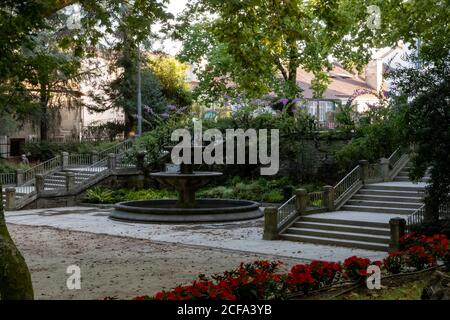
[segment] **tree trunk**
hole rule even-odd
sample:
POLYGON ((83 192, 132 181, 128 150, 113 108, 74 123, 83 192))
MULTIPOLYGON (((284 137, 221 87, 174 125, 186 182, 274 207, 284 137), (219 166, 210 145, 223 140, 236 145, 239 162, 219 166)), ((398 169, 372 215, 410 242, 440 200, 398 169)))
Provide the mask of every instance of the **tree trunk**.
POLYGON ((49 101, 47 92, 46 87, 45 85, 41 84, 40 97, 40 107, 41 115, 40 122, 40 140, 43 141, 47 141, 48 139, 48 101, 49 101))
POLYGON ((129 111, 125 109, 124 111, 125 115, 125 136, 127 137, 130 133, 131 132, 135 129, 134 126, 135 121, 134 120, 133 115, 128 112, 129 111))
POLYGON ((290 57, 288 67, 288 78, 287 80, 288 86, 292 94, 297 94, 299 90, 299 88, 297 84, 297 70, 299 66, 299 62, 297 54, 297 50, 295 46, 292 46, 291 49, 290 57))
MULTIPOLYGON (((33 300, 34 296, 30 272, 24 259, 11 238, 6 225, 2 203, 0 206, 0 300, 33 300)), ((0 196, 2 193, 0 190, 0 196)))

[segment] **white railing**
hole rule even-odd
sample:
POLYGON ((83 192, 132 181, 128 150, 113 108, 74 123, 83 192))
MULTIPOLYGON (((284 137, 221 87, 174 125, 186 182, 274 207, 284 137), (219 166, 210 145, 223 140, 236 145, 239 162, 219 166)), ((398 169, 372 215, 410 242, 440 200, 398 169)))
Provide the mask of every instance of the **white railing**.
POLYGON ((401 158, 402 158, 403 155, 400 148, 397 148, 388 159, 389 161, 389 165, 391 169, 393 169, 401 158))
POLYGON ((131 148, 133 144, 133 140, 131 139, 129 139, 122 142, 104 150, 100 152, 99 153, 99 159, 107 158, 108 154, 114 153, 112 154, 119 154, 131 148))
POLYGON ((20 198, 25 197, 26 195, 31 193, 35 191, 35 186, 33 185, 23 185, 15 187, 16 191, 16 195, 20 198))
POLYGON ((411 231, 411 227, 418 225, 424 222, 425 216, 425 205, 423 205, 415 211, 410 215, 407 217, 406 228, 407 230, 411 231))
MULTIPOLYGON (((406 224, 407 230, 411 231, 411 227, 414 226, 422 224, 425 220, 426 217, 425 204, 424 204, 410 215, 407 218, 407 222, 406 224)), ((439 209, 438 219, 445 220, 446 220, 450 219, 450 205, 448 204, 440 204, 438 211, 439 209)))
POLYGON ((45 174, 60 168, 62 167, 62 156, 60 155, 53 158, 27 170, 24 172, 24 176, 23 183, 28 183, 33 182, 37 174, 45 174))
POLYGON ((90 154, 69 154, 69 158, 68 165, 71 166, 88 166, 92 164, 92 155, 90 154))
POLYGON ((359 164, 340 181, 336 184, 334 188, 335 196, 335 201, 334 199, 335 204, 342 200, 347 194, 354 186, 361 181, 361 167, 359 164))
POLYGON ((108 160, 109 159, 105 158, 98 161, 93 164, 82 169, 82 172, 98 173, 108 170, 108 160))
POLYGON ((296 202, 296 196, 293 196, 286 202, 281 206, 278 208, 277 219, 277 224, 278 230, 280 230, 284 227, 285 227, 287 223, 292 220, 292 219, 297 213, 295 202, 296 202))
POLYGON ((0 176, 0 183, 2 186, 15 185, 16 185, 17 181, 16 177, 17 177, 16 173, 12 172, 14 173, 1 173, 0 176))

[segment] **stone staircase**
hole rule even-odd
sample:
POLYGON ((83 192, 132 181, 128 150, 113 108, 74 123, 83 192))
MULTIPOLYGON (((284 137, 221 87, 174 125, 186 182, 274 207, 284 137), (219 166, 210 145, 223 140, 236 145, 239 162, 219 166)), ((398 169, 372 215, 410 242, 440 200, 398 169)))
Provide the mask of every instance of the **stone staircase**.
MULTIPOLYGON (((410 181, 409 176, 409 172, 412 167, 412 163, 408 162, 405 167, 403 167, 401 171, 399 173, 394 179, 394 181, 401 181, 406 182, 410 181)), ((427 172, 424 177, 419 181, 423 182, 428 182, 430 178, 429 172, 427 172)))
POLYGON ((389 219, 397 217, 406 218, 423 205, 422 201, 425 183, 415 184, 405 179, 411 166, 408 162, 395 179, 391 182, 376 183, 363 185, 338 211, 300 216, 286 229, 280 235, 281 239, 311 243, 384 251, 388 251, 390 239, 390 232, 389 219))
POLYGON ((44 182, 44 190, 53 190, 64 189, 66 182, 66 173, 73 173, 74 175, 76 185, 82 184, 87 182, 94 177, 97 173, 109 169, 106 167, 98 167, 97 166, 98 170, 92 171, 83 170, 83 168, 73 169, 68 169, 55 172, 45 177, 44 182))
MULTIPOLYGON (((69 154, 58 156, 47 161, 28 170, 25 174, 27 178, 23 183, 18 183, 19 179, 17 178, 14 185, 9 185, 3 186, 3 205, 6 210, 16 210, 22 208, 32 201, 36 200, 39 190, 50 194, 56 194, 66 191, 68 181, 66 177, 68 173, 73 173, 73 187, 81 188, 88 187, 97 182, 99 178, 104 178, 112 169, 108 167, 108 158, 112 155, 114 158, 114 168, 130 168, 135 166, 122 161, 124 153, 133 146, 133 140, 126 140, 95 154, 76 154, 69 154), (11 209, 7 204, 6 195, 8 188, 14 189, 13 196, 14 204, 11 209), (42 176, 43 182, 39 184, 40 189, 36 190, 38 176, 42 176)), ((0 177, 3 180, 13 180, 8 177, 0 177)))

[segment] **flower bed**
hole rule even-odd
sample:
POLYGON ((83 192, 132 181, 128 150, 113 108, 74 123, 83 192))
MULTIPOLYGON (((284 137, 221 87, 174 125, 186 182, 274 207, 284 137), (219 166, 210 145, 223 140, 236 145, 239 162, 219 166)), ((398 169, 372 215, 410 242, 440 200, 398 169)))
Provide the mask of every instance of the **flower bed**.
POLYGON ((412 234, 406 234, 400 241, 403 250, 391 253, 382 261, 371 261, 370 259, 353 256, 346 259, 341 263, 318 261, 313 261, 308 264, 300 264, 293 266, 289 273, 279 273, 279 268, 282 262, 257 261, 245 264, 241 263, 238 268, 208 277, 205 275, 201 275, 189 285, 179 286, 169 291, 161 291, 152 296, 140 296, 133 299, 138 300, 146 300, 150 299, 163 300, 202 300, 206 299, 221 300, 266 299, 286 299, 295 294, 307 294, 314 290, 342 284, 346 282, 361 283, 365 281, 368 275, 367 268, 372 265, 379 266, 385 274, 398 274, 404 272, 418 271, 430 267, 436 266, 439 261, 443 261, 447 268, 448 264, 449 249, 447 236, 437 234, 430 237, 412 234))

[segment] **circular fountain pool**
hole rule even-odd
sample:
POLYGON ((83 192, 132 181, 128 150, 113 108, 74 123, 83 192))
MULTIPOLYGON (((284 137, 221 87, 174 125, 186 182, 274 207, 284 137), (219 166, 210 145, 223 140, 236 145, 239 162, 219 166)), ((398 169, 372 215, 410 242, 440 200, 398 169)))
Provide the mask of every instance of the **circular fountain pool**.
POLYGON ((181 208, 177 206, 177 200, 155 200, 127 201, 116 204, 115 209, 110 216, 113 219, 121 220, 131 222, 170 222, 175 223, 198 222, 219 222, 243 220, 258 218, 262 216, 262 212, 259 208, 259 203, 246 200, 218 199, 196 199, 196 203, 195 207, 187 208, 181 208))
MULTIPOLYGON (((244 200, 222 199, 196 199, 195 194, 197 190, 206 185, 209 181, 222 175, 222 172, 194 171, 192 163, 181 163, 179 172, 161 172, 151 173, 150 176, 154 178, 163 185, 175 189, 178 194, 178 199, 162 200, 145 200, 121 202, 115 205, 115 210, 109 215, 112 219, 130 222, 170 222, 174 223, 197 222, 219 222, 243 220, 258 218, 263 215, 259 203, 252 201, 244 200)), ((191 155, 196 148, 204 148, 192 146, 191 155)))

